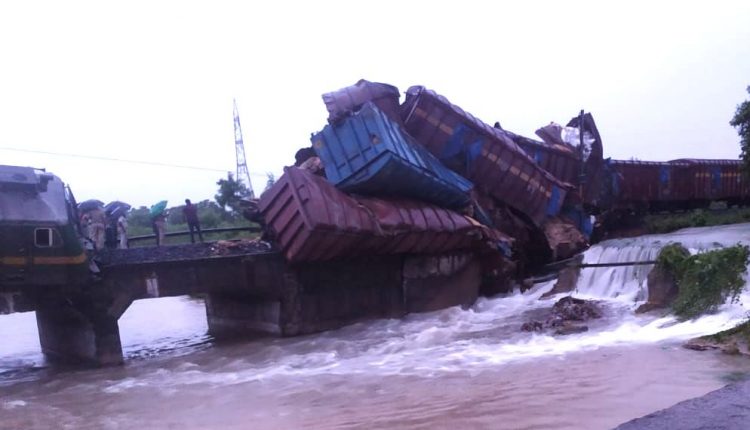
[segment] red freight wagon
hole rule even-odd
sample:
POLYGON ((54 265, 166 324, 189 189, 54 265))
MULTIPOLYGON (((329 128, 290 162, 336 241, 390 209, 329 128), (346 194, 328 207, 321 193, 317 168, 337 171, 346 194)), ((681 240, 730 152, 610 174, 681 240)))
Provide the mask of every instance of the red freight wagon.
POLYGON ((612 187, 611 191, 614 198, 614 207, 640 209, 667 209, 677 203, 686 201, 689 197, 689 186, 684 180, 684 170, 687 166, 683 163, 657 162, 633 160, 612 160, 608 163, 613 170, 612 187))
POLYGON ((414 86, 407 91, 406 100, 402 106, 402 113, 406 130, 419 142, 449 167, 468 178, 495 198, 513 207, 526 215, 534 224, 541 225, 547 217, 557 215, 567 192, 568 186, 535 163, 528 155, 501 130, 493 128, 449 102, 446 98, 420 86, 414 86))
POLYGON ((746 201, 750 195, 750 185, 742 170, 742 161, 738 160, 683 159, 670 162, 687 165, 684 175, 685 181, 690 184, 690 188, 688 198, 694 201, 694 206, 715 200, 728 201, 731 205, 746 201))
POLYGON ((337 189, 323 178, 297 168, 285 168, 285 172, 272 188, 262 195, 259 202, 259 208, 282 250, 289 261, 309 261, 335 259, 355 253, 361 245, 362 239, 376 234, 378 227, 368 210, 364 208, 355 200, 337 189))
POLYGON ((458 213, 439 207, 405 199, 393 200, 360 197, 356 199, 339 190, 324 178, 298 168, 288 167, 273 187, 261 196, 259 208, 270 230, 274 233, 276 241, 287 259, 292 262, 330 260, 368 254, 437 253, 481 247, 488 238, 508 245, 509 239, 500 233, 487 228, 458 213))
POLYGON ((438 207, 404 199, 394 200, 386 200, 375 198, 358 198, 359 202, 371 211, 378 223, 382 237, 374 241, 377 253, 438 253, 458 249, 470 248, 475 240, 471 233, 477 228, 467 218, 455 212, 438 207))

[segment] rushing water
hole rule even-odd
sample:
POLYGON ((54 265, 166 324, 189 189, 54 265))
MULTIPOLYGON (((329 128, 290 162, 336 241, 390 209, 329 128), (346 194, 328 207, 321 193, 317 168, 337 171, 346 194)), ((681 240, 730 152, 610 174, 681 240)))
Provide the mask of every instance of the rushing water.
MULTIPOLYGON (((607 428, 723 386, 750 373, 750 359, 711 352, 693 352, 679 346, 686 339, 728 328, 745 318, 750 305, 750 293, 743 294, 740 303, 724 305, 718 313, 683 323, 666 314, 636 315, 632 311, 647 297, 646 280, 648 266, 584 269, 575 295, 602 300, 605 317, 592 323, 588 332, 561 337, 521 332, 519 326, 551 306, 555 299, 538 300, 552 285, 542 284, 525 293, 480 300, 470 309, 451 308, 432 313, 411 315, 399 320, 377 320, 311 336, 216 345, 206 334, 205 310, 201 301, 182 297, 137 301, 119 321, 127 363, 124 367, 87 370, 49 368, 39 352, 34 313, 0 316, 0 428, 125 429, 427 428, 594 429, 607 428)), ((684 230, 675 234, 609 241, 591 248, 584 257, 587 262, 651 260, 668 241, 681 241, 694 252, 750 239, 750 224, 717 228, 684 230)))

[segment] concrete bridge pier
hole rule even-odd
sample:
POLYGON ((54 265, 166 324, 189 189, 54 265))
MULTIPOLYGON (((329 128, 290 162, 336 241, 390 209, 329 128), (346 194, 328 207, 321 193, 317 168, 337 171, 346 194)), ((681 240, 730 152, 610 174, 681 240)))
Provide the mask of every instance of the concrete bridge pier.
POLYGON ((120 314, 111 315, 104 306, 96 306, 90 298, 78 300, 70 296, 59 295, 42 299, 37 305, 36 314, 41 350, 50 361, 71 364, 84 364, 100 366, 123 364, 123 357, 118 322, 120 314))

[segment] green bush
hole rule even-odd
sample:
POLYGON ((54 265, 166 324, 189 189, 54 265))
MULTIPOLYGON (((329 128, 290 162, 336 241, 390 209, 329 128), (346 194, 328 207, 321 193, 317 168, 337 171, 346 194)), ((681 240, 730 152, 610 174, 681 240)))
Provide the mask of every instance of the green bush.
POLYGON ((706 226, 707 222, 706 216, 702 210, 698 209, 693 212, 693 213, 690 218, 691 224, 692 226, 699 227, 706 226))
POLYGON ((746 272, 747 264, 750 250, 747 246, 739 245, 707 252, 683 258, 675 248, 669 249, 666 254, 662 253, 659 257, 673 271, 679 290, 678 296, 672 306, 674 313, 678 316, 685 319, 694 318, 704 313, 713 312, 728 299, 736 301, 745 284, 743 276, 746 272))

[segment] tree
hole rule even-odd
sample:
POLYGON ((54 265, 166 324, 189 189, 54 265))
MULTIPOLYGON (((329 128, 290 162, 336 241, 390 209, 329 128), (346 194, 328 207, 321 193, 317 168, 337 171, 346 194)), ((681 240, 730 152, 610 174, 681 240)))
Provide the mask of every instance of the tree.
MULTIPOLYGON (((740 156, 743 161, 744 169, 746 173, 750 173, 750 100, 747 100, 738 105, 734 116, 729 124, 736 128, 740 139, 741 152, 740 156)), ((750 86, 748 86, 747 91, 750 95, 750 86)))
POLYGON ((267 175, 267 179, 266 186, 263 192, 267 191, 274 186, 276 180, 275 179, 275 175, 271 172, 267 172, 266 175, 267 175))
POLYGON ((244 198, 249 198, 250 192, 244 184, 235 179, 232 173, 228 173, 227 179, 220 179, 217 183, 219 186, 219 190, 215 197, 216 202, 225 210, 229 207, 234 213, 239 213, 240 209, 239 201, 244 198))

